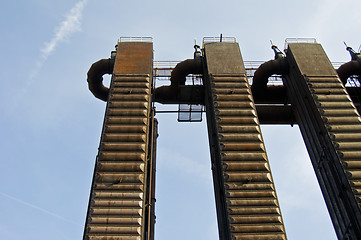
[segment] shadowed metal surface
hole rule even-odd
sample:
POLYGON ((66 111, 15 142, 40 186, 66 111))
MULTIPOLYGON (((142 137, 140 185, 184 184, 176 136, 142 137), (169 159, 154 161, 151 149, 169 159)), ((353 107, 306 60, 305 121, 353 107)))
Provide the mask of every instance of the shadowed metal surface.
POLYGON ((109 88, 105 87, 103 84, 103 77, 101 77, 105 74, 111 74, 113 73, 114 63, 114 59, 102 59, 93 64, 92 65, 87 74, 88 76, 87 83, 88 81, 88 87, 95 97, 101 100, 106 101, 107 101, 109 94, 109 88))
POLYGON ((151 113, 151 97, 153 52, 152 43, 124 42, 118 45, 117 53, 104 121, 103 130, 95 168, 84 234, 84 239, 94 240, 98 239, 127 240, 153 239, 152 234, 153 228, 149 225, 154 224, 154 170, 155 160, 152 156, 155 150, 155 136, 153 128, 155 123, 151 113))
POLYGON ((209 43, 204 46, 204 51, 206 63, 205 68, 207 72, 205 76, 207 120, 212 162, 212 168, 217 211, 219 234, 220 239, 286 239, 282 218, 261 133, 259 122, 240 51, 237 43, 223 43, 209 43))
POLYGON ((361 121, 358 113, 348 94, 320 44, 312 43, 289 43, 287 53, 290 68, 289 72, 285 77, 285 84, 289 92, 289 96, 296 113, 297 119, 322 191, 337 234, 339 239, 359 239, 361 232, 360 192, 361 186, 360 182, 361 164, 361 121))

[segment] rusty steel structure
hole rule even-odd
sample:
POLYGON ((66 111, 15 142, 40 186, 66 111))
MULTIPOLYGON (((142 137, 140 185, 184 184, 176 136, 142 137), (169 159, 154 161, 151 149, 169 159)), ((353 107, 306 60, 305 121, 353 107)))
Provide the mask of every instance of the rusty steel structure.
POLYGON ((153 47, 151 42, 140 43, 134 42, 125 42, 118 45, 115 59, 100 61, 94 64, 88 74, 89 89, 99 98, 107 101, 107 105, 100 145, 95 168, 84 235, 84 239, 141 239, 152 239, 154 220, 155 156, 155 139, 157 135, 157 123, 154 117, 154 111, 151 106, 153 47), (113 68, 112 72, 113 76, 110 90, 102 85, 102 74, 109 73, 109 68, 113 68))
POLYGON ((172 104, 197 104, 205 107, 207 121, 219 236, 221 240, 240 239, 244 240, 263 239, 287 239, 275 188, 259 124, 298 124, 307 148, 337 235, 339 239, 359 239, 361 235, 361 148, 360 89, 361 55, 347 47, 352 59, 335 70, 320 44, 315 41, 286 41, 285 55, 274 45, 275 58, 252 69, 246 67, 237 42, 232 38, 220 38, 205 39, 202 49, 196 45, 193 58, 179 63, 174 67, 169 67, 170 85, 156 87, 152 79, 163 69, 153 65, 153 47, 151 39, 145 38, 118 42, 117 49, 110 58, 94 63, 88 73, 89 88, 94 95, 107 103, 99 151, 96 161, 83 238, 93 240, 125 240, 153 240, 155 217, 155 185, 157 122, 154 116, 156 112, 153 103, 172 104), (191 75, 200 78, 202 85, 186 85, 186 79, 191 75), (104 86, 101 79, 103 74, 113 74, 109 89, 104 86), (269 84, 269 78, 276 77, 283 80, 278 84, 269 84), (358 83, 352 86, 348 82, 351 77, 358 83))

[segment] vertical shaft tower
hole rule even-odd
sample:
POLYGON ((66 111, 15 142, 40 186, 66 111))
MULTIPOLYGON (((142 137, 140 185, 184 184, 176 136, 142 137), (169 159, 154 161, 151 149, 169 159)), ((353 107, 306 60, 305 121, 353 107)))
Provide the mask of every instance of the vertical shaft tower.
POLYGON ((314 43, 288 43, 287 58, 290 66, 289 73, 285 75, 284 82, 288 90, 289 96, 295 111, 295 114, 308 150, 310 157, 339 239, 359 239, 361 235, 361 213, 360 209, 361 177, 361 123, 360 116, 346 90, 320 44, 314 43))
POLYGON ((219 42, 206 44, 204 48, 205 65, 206 105, 208 129, 211 153, 213 174, 220 239, 286 239, 283 223, 270 169, 261 133, 259 122, 239 47, 237 43, 219 42))
POLYGON ((154 223, 154 195, 154 176, 155 160, 152 156, 155 150, 156 125, 151 108, 151 96, 153 61, 153 48, 151 42, 119 42, 116 56, 108 99, 100 145, 95 168, 84 234, 84 239, 96 240, 100 239, 127 240, 152 239, 153 230, 150 226, 154 223))

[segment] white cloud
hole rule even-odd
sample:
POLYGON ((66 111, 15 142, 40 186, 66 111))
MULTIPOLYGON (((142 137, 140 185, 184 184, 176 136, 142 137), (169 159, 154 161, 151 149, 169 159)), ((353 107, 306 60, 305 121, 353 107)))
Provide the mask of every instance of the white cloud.
POLYGON ((50 41, 46 42, 41 49, 41 59, 37 63, 35 68, 33 72, 31 73, 30 78, 32 78, 36 76, 38 72, 42 67, 44 63, 48 58, 55 50, 58 45, 65 40, 71 36, 72 34, 81 30, 81 23, 83 11, 86 4, 89 0, 81 0, 73 6, 73 8, 65 15, 65 19, 55 28, 54 34, 50 41))
POLYGON ((84 8, 88 1, 89 0, 81 0, 75 4, 65 16, 65 19, 54 29, 54 34, 50 41, 44 43, 44 46, 40 50, 41 55, 35 66, 31 72, 28 79, 23 86, 23 88, 19 90, 13 100, 10 114, 13 114, 16 108, 20 101, 23 95, 28 92, 28 90, 33 83, 36 77, 41 69, 48 58, 55 50, 58 45, 62 42, 69 38, 72 34, 81 30, 81 22, 84 8))
POLYGON ((40 50, 40 56, 39 60, 35 64, 35 66, 29 75, 29 79, 25 83, 22 88, 17 91, 17 93, 12 102, 12 106, 9 114, 13 114, 23 95, 27 93, 29 88, 30 88, 39 72, 48 58, 55 50, 59 44, 69 38, 72 34, 81 30, 81 23, 84 8, 88 1, 89 0, 81 0, 75 4, 65 16, 63 21, 55 28, 53 36, 48 42, 45 42, 43 46, 40 50))
POLYGON ((58 44, 68 37, 73 33, 81 30, 81 21, 83 10, 87 1, 88 0, 83 0, 79 2, 69 11, 69 12, 66 16, 65 20, 61 22, 59 26, 55 29, 55 33, 53 37, 49 42, 45 43, 45 45, 41 50, 42 54, 42 58, 45 59, 54 51, 58 44))

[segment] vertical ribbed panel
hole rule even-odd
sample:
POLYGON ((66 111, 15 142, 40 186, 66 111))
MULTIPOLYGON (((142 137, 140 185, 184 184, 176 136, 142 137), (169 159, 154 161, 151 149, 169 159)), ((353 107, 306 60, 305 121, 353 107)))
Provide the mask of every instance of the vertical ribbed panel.
POLYGON ((224 180, 224 185, 227 209, 232 239, 286 239, 279 207, 260 129, 250 89, 246 77, 242 76, 211 76, 212 95, 218 133, 221 162, 224 180))
POLYGON ((254 103, 246 76, 238 44, 224 43, 205 44, 205 54, 207 69, 205 80, 207 95, 206 105, 207 109, 207 118, 212 159, 212 166, 215 190, 220 239, 240 239, 244 240, 263 239, 286 239, 285 231, 270 169, 261 133, 260 127, 254 103))
POLYGON ((139 240, 144 230, 145 200, 146 161, 147 155, 149 125, 150 99, 150 76, 146 75, 135 75, 133 76, 129 75, 115 75, 112 82, 111 90, 106 111, 103 133, 99 151, 92 189, 85 236, 85 239, 103 239, 121 240, 125 239, 130 240, 134 239, 139 240))
POLYGON ((296 112, 297 120, 307 148, 336 232, 339 239, 359 239, 361 234, 360 190, 361 186, 361 123, 359 114, 338 77, 325 52, 320 44, 300 43, 289 43, 287 53, 287 57, 290 66, 289 72, 284 79, 292 105, 296 112))
POLYGON ((148 219, 149 211, 150 193, 154 184, 150 183, 150 164, 153 146, 155 142, 153 138, 151 118, 151 101, 153 46, 151 42, 118 42, 113 73, 104 121, 102 133, 93 179, 84 234, 84 239, 97 240, 144 240, 150 227, 148 219))
POLYGON ((333 143, 335 149, 344 169, 345 174, 348 180, 359 207, 361 206, 361 120, 357 111, 340 80, 336 77, 311 77, 306 77, 309 88, 329 135, 333 143))

